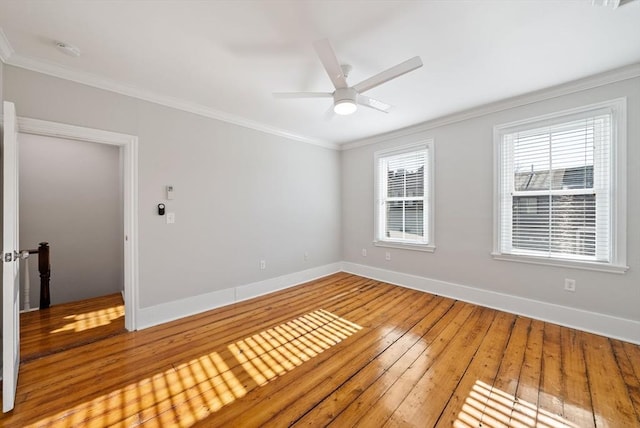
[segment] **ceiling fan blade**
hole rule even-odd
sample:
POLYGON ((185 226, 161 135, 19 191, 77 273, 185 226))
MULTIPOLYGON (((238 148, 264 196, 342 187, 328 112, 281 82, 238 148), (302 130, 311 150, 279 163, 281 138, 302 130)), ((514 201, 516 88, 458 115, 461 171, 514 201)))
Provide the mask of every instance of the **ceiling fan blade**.
POLYGON ((328 39, 325 39, 314 42, 313 44, 318 56, 331 80, 336 89, 344 88, 348 87, 345 76, 334 51, 328 39))
POLYGON ((359 94, 357 98, 357 103, 364 106, 386 113, 388 113, 392 106, 385 103, 369 97, 359 94))
POLYGON ((323 92, 276 92, 272 94, 276 98, 329 98, 333 96, 333 93, 323 92))
POLYGON ((423 64, 419 56, 416 56, 369 78, 352 87, 359 93, 361 93, 371 89, 381 84, 421 67, 423 64))

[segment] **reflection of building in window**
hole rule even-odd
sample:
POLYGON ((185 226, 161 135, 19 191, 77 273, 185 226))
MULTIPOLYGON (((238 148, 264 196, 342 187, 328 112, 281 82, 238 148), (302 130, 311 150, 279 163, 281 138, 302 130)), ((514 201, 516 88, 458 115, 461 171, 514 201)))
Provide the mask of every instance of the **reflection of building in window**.
POLYGON ((377 152, 375 156, 376 174, 376 242, 384 241, 402 245, 431 247, 430 238, 432 224, 430 211, 431 207, 430 175, 432 158, 432 142, 427 142, 395 149, 377 152))
POLYGON ((391 201, 387 204, 386 235, 389 238, 399 238, 418 239, 424 236, 424 203, 422 200, 424 193, 424 167, 422 166, 416 170, 410 171, 402 169, 388 172, 387 183, 388 193, 389 197, 400 198, 417 198, 417 200, 391 201))
POLYGON ((499 125, 494 128, 496 195, 495 201, 494 258, 541 263, 547 259, 551 264, 590 268, 621 273, 626 271, 626 169, 626 100, 618 99, 535 118, 499 125))
POLYGON ((514 179, 514 186, 517 191, 526 191, 556 189, 580 189, 593 188, 593 165, 588 165, 579 167, 554 169, 550 171, 548 170, 524 172, 516 172, 514 179))
MULTIPOLYGON (((551 251, 555 253, 595 256, 596 224, 596 197, 594 191, 587 190, 589 194, 559 195, 514 196, 512 208, 512 227, 513 239, 512 243, 514 248, 538 251, 551 251)), ((533 191, 553 188, 558 189, 593 189, 593 166, 581 167, 522 173, 515 173, 515 188, 520 191, 533 191)))

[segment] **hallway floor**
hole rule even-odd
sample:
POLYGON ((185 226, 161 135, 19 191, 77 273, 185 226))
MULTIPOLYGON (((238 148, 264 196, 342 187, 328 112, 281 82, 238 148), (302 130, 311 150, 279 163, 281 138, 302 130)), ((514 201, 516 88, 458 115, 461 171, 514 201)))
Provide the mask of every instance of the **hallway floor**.
POLYGON ((21 313, 20 318, 20 329, 21 361, 25 362, 90 343, 125 332, 124 323, 124 302, 120 293, 74 302, 54 305, 47 309, 21 313))

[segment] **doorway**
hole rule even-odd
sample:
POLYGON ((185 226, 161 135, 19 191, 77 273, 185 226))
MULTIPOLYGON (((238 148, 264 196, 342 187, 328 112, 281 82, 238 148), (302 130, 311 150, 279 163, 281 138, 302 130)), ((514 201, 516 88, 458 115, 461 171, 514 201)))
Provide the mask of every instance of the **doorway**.
MULTIPOLYGON (((136 329, 137 289, 137 137, 129 135, 27 118, 18 118, 18 125, 19 135, 26 139, 36 136, 69 140, 76 143, 88 143, 106 145, 117 150, 120 161, 118 175, 121 182, 121 194, 119 212, 122 225, 120 238, 116 239, 120 242, 119 256, 123 262, 121 276, 123 289, 125 326, 126 330, 132 331, 136 329)), ((33 284, 39 285, 36 276, 36 281, 32 281, 33 284)), ((29 246, 33 243, 24 243, 29 246)))
MULTIPOLYGON (((124 290, 123 277, 123 259, 122 188, 120 168, 120 154, 117 146, 29 134, 19 133, 19 207, 20 243, 21 249, 37 249, 40 242, 48 243, 52 258, 51 263, 53 270, 51 304, 58 304, 78 301, 118 293, 124 290)), ((28 277, 33 279, 29 292, 23 286, 21 304, 24 312, 38 306, 41 299, 38 281, 38 255, 34 255, 21 263, 22 285, 26 283, 26 260, 30 268, 28 277)))

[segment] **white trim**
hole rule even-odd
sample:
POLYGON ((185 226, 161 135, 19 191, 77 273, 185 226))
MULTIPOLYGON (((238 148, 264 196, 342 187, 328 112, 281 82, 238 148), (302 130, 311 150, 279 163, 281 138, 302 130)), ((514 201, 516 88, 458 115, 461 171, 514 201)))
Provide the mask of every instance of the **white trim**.
POLYGON ((493 238, 492 255, 497 254, 496 249, 500 248, 502 223, 501 202, 502 195, 501 191, 503 184, 503 178, 499 172, 502 164, 503 152, 502 134, 495 125, 493 128, 493 180, 493 231, 492 229, 493 238))
MULTIPOLYGON (((332 142, 311 138, 235 115, 218 110, 196 103, 146 90, 136 86, 123 84, 91 73, 75 70, 53 63, 24 56, 11 52, 6 58, 2 59, 6 64, 101 89, 117 93, 201 116, 226 122, 247 128, 301 142, 331 149, 338 150, 340 146, 332 142)), ((0 49, 3 43, 0 36, 0 49)))
POLYGON ((129 135, 108 131, 49 121, 24 117, 18 117, 18 124, 20 132, 24 133, 75 140, 122 146, 127 144, 138 137, 129 135))
POLYGON ((348 150, 422 132, 439 127, 482 116, 597 87, 634 78, 640 76, 640 62, 591 76, 510 98, 482 105, 397 130, 341 144, 329 141, 311 138, 207 107, 202 105, 159 94, 133 86, 106 79, 90 73, 77 71, 55 64, 16 54, 0 26, 0 60, 6 64, 34 71, 67 80, 110 91, 214 119, 223 121, 289 139, 336 150, 348 150))
POLYGON ((341 150, 349 150, 427 131, 436 128, 479 117, 498 112, 511 109, 570 94, 634 78, 640 77, 640 63, 636 63, 574 81, 514 97, 487 104, 434 119, 422 123, 386 133, 345 143, 340 146, 341 150))
POLYGON ((513 128, 521 128, 525 125, 527 129, 543 127, 574 120, 574 115, 578 118, 582 118, 589 113, 597 114, 599 110, 607 111, 625 109, 627 98, 625 97, 618 98, 590 104, 577 107, 526 118, 493 126, 495 130, 499 131, 499 134, 505 133, 505 129, 509 134, 513 128))
POLYGON ((613 100, 616 104, 613 114, 613 128, 614 134, 612 137, 614 142, 610 154, 613 167, 612 175, 610 179, 612 188, 611 197, 612 208, 615 217, 611 219, 612 227, 610 234, 613 241, 611 245, 612 250, 612 259, 622 264, 627 264, 627 182, 628 178, 627 163, 627 127, 629 126, 627 120, 627 98, 624 97, 613 100))
POLYGON ((621 318, 609 315, 525 298, 458 284, 348 262, 343 262, 342 271, 408 288, 419 290, 495 309, 597 334, 633 343, 640 344, 640 321, 621 318))
POLYGON ((1 27, 0 28, 0 60, 6 63, 9 58, 15 53, 9 41, 1 27))
POLYGON ((277 277, 248 284, 235 287, 236 293, 236 301, 241 301, 267 294, 279 290, 284 289, 329 275, 341 271, 341 263, 338 262, 292 273, 277 277))
POLYGON ((630 268, 625 265, 618 265, 603 263, 565 259, 551 258, 523 255, 492 253, 493 260, 516 262, 532 264, 552 266, 588 270, 610 273, 623 274, 630 268))
POLYGON ((124 276, 125 325, 127 330, 132 331, 137 329, 138 303, 139 298, 138 273, 138 179, 138 163, 137 159, 138 149, 138 138, 130 135, 29 118, 18 117, 18 131, 23 133, 77 140, 119 146, 123 156, 124 166, 123 176, 124 188, 124 234, 123 238, 124 246, 125 269, 124 276))
MULTIPOLYGON (((600 102, 497 125, 493 127, 493 145, 494 153, 493 164, 494 182, 493 193, 493 247, 492 256, 495 260, 519 262, 599 271, 604 272, 623 274, 629 269, 626 258, 626 183, 627 179, 626 156, 626 115, 627 97, 623 97, 600 102), (610 182, 609 186, 611 219, 608 233, 610 258, 610 263, 603 263, 587 260, 582 261, 575 258, 539 257, 532 255, 515 253, 509 249, 502 248, 503 206, 502 191, 504 183, 503 164, 504 136, 523 130, 540 128, 604 113, 612 115, 611 125, 612 129, 610 152, 610 182)), ((534 196, 541 194, 579 194, 585 191, 511 192, 512 196, 523 194, 534 196)), ((511 226, 507 223, 508 231, 511 226)))
POLYGON ((227 305, 231 304, 235 302, 234 291, 233 287, 200 295, 173 301, 139 309, 137 321, 139 330, 151 327, 193 315, 227 305))
POLYGON ((234 287, 219 290, 204 294, 139 309, 138 318, 138 328, 143 329, 231 304, 240 301, 245 300, 287 288, 332 274, 340 271, 342 264, 338 262, 288 274, 281 276, 234 287))
POLYGON ((436 247, 431 244, 424 245, 418 244, 406 243, 390 241, 378 241, 374 240, 372 245, 379 247, 383 247, 401 249, 418 251, 429 252, 435 252, 436 247))
POLYGON ((72 70, 66 67, 16 54, 0 26, 0 60, 6 64, 34 71, 67 80, 114 92, 210 118, 219 120, 293 140, 337 150, 348 150, 422 132, 439 127, 482 116, 590 89, 640 76, 640 62, 591 76, 510 98, 482 105, 397 130, 341 144, 333 142, 311 138, 237 116, 184 100, 166 96, 114 81, 89 73, 72 70))
POLYGON ((373 155, 374 159, 374 238, 373 245, 377 246, 431 252, 435 251, 435 236, 434 202, 435 198, 434 191, 435 187, 434 183, 435 147, 434 139, 425 139, 418 142, 376 151, 373 155), (382 177, 380 175, 380 160, 391 156, 423 150, 426 152, 424 181, 425 181, 423 201, 426 205, 427 224, 423 225, 427 233, 428 239, 428 243, 408 242, 404 242, 396 240, 388 240, 380 238, 383 227, 381 221, 380 194, 382 177))

